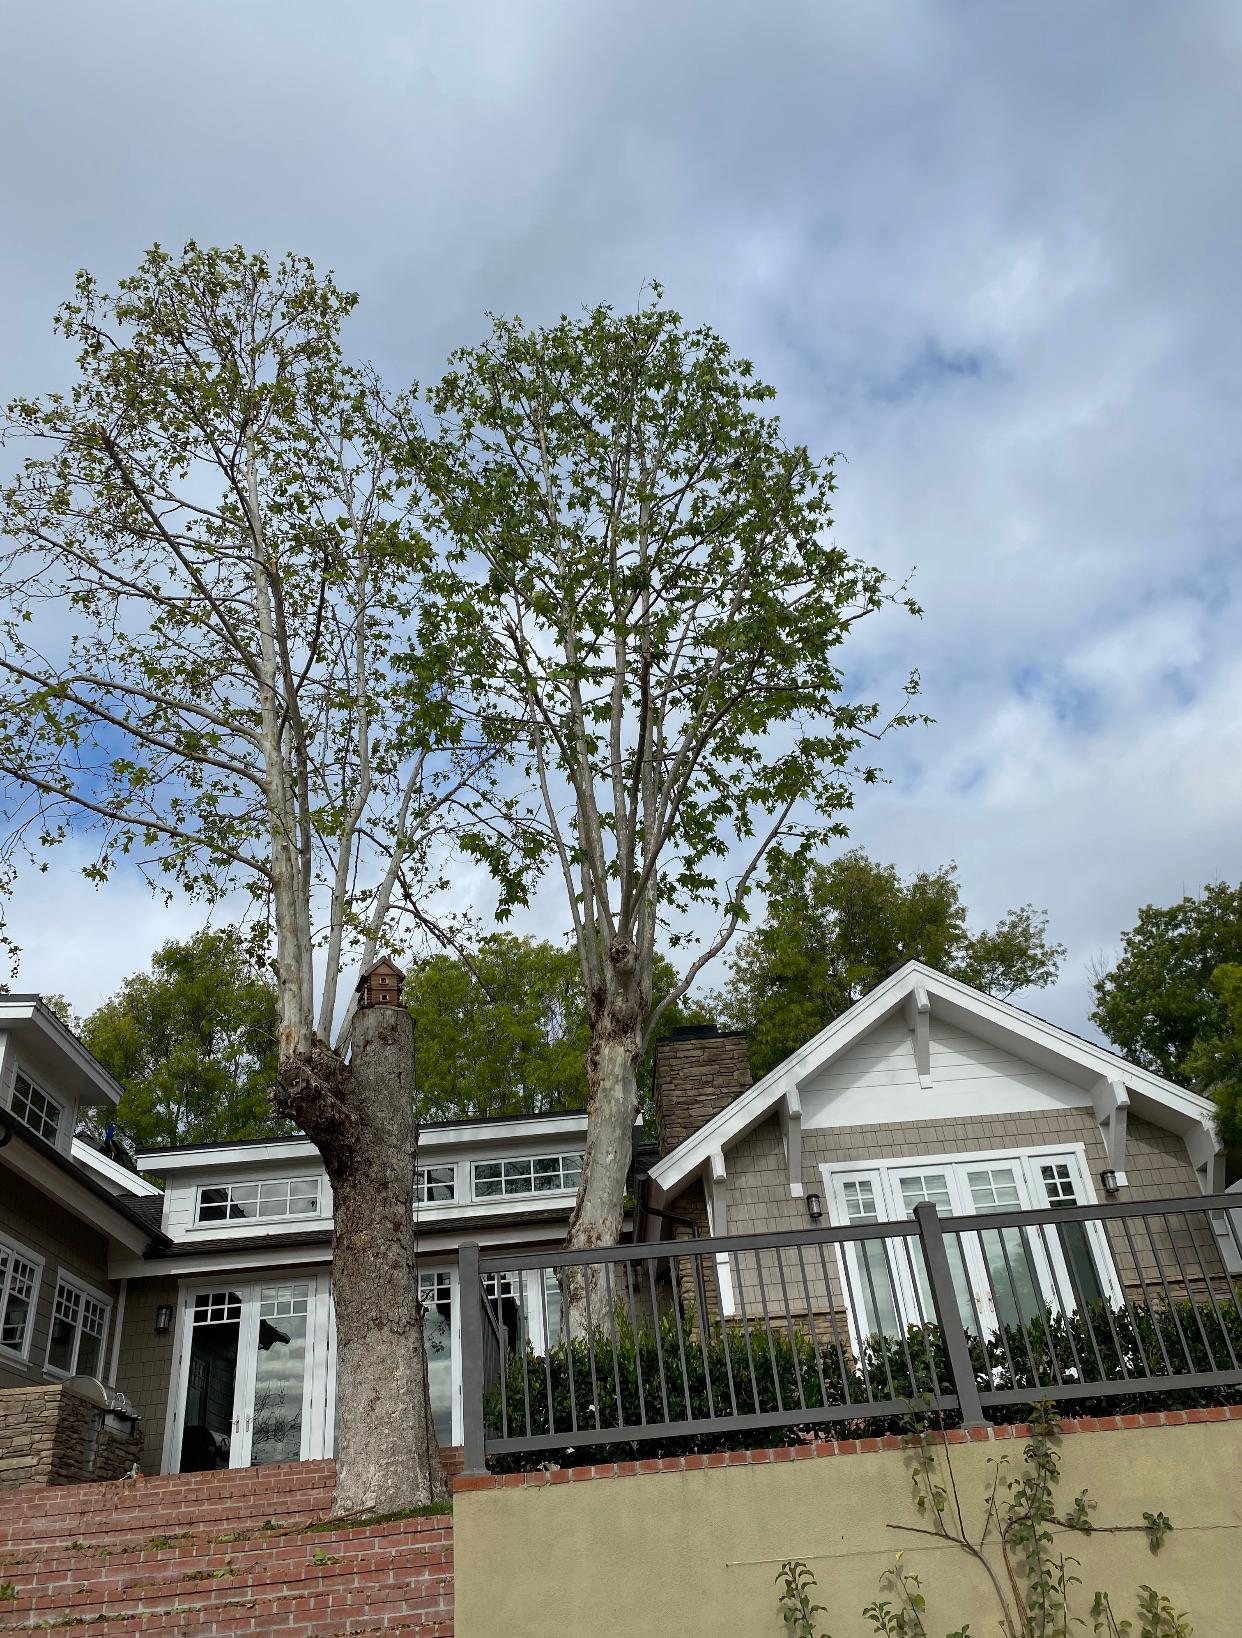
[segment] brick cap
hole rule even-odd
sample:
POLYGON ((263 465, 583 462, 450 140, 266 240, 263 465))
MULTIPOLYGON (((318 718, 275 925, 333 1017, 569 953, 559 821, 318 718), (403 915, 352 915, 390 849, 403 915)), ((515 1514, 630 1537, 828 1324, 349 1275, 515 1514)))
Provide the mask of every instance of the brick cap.
MULTIPOLYGON (((796 1445, 657 1458, 507 1474, 463 1474, 454 1479, 454 1495, 507 1488, 539 1488, 551 1484, 580 1483, 595 1479, 689 1472, 709 1468, 768 1465, 793 1460, 810 1460, 898 1451, 908 1448, 908 1441, 896 1434, 848 1439, 819 1440, 796 1445)), ((1242 1404, 1219 1406, 1060 1420, 1060 1438, 1080 1434, 1182 1426, 1195 1423, 1242 1421, 1242 1404)), ((939 1436, 946 1444, 979 1443, 1027 1439, 1032 1432, 1029 1422, 949 1429, 939 1436)))

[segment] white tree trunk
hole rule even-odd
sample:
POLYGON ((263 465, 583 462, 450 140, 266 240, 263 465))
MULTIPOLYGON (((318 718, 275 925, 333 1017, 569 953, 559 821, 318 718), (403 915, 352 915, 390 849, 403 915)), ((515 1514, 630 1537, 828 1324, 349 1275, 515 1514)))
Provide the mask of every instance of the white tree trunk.
MULTIPOLYGON (((625 1186, 631 1164, 634 1127, 638 1111, 637 1068, 642 1052, 642 1027, 648 1001, 640 991, 638 951, 628 944, 610 950, 605 980, 607 992, 603 1006, 593 1020, 593 1036, 588 1062, 588 1133, 579 1190, 566 1239, 570 1250, 590 1250, 618 1245, 623 1227, 625 1186)), ((586 1280, 570 1271, 561 1283, 572 1335, 578 1336, 607 1323, 605 1289, 594 1267, 586 1280)))

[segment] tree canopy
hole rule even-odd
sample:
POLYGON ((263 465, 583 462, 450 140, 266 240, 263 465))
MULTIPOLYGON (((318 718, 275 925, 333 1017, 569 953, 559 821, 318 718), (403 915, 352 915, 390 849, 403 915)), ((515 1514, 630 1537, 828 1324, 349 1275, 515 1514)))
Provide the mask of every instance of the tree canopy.
POLYGON ((902 962, 915 958, 1000 997, 1054 981, 1065 950, 1047 938, 1047 915, 1026 904, 1010 911, 993 928, 970 932, 954 864, 903 878, 895 866, 879 864, 857 848, 826 862, 786 863, 772 877, 764 919, 735 944, 724 986, 710 1001, 724 1023, 748 1032, 752 1071, 758 1077, 810 1039, 902 962))
POLYGON ((126 977, 116 994, 85 1019, 79 1031, 86 1046, 124 1088, 116 1121, 138 1148, 263 1137, 290 1129, 272 1115, 270 1100, 277 1064, 275 984, 255 967, 238 933, 226 929, 202 931, 184 942, 168 942, 153 955, 150 971, 126 977))
POLYGON ((1226 1040, 1230 1033, 1229 978, 1216 982, 1217 969, 1242 963, 1242 887, 1219 882, 1208 885, 1198 897, 1186 896, 1170 907, 1142 906, 1134 926, 1122 935, 1122 955, 1112 967, 1096 975, 1093 1020, 1122 1054, 1143 1068, 1190 1086, 1212 1043, 1226 1040))
POLYGON ((431 396, 439 432, 410 446, 430 495, 429 528, 456 548, 443 586, 447 603, 470 614, 459 620, 480 702, 504 721, 503 738, 535 791, 525 850, 474 840, 501 887, 501 910, 525 901, 539 868, 549 864, 561 881, 577 947, 591 1027, 587 1146, 570 1244, 614 1243, 620 1230, 639 1063, 663 1014, 732 935, 774 849, 796 857, 841 831, 857 780, 879 777, 859 749, 906 715, 849 695, 839 652, 858 620, 897 600, 880 571, 847 555, 830 534, 834 466, 788 438, 768 407, 774 391, 719 336, 664 307, 658 290, 633 313, 602 306, 538 330, 498 317, 483 344, 459 351, 431 396), (690 914, 707 930, 669 995, 654 996, 656 931, 671 950, 680 948, 690 914))
MULTIPOLYGON (((588 1097, 587 1061, 592 1033, 577 951, 548 941, 499 932, 481 938, 467 957, 439 953, 417 964, 407 978, 405 996, 415 1024, 415 1104, 421 1119, 473 1118, 585 1109, 588 1097)), ((678 977, 669 960, 657 953, 653 971, 657 999, 672 988, 678 977)), ((657 1033, 664 1034, 693 1015, 684 1002, 666 1010, 657 1033)), ((645 1106, 650 1096, 652 1051, 648 1051, 638 1069, 640 1098, 645 1106)))
POLYGON ((87 875, 102 881, 122 862, 162 888, 213 904, 234 893, 250 896, 254 941, 274 962, 279 1065, 273 1106, 318 1145, 332 1187, 339 1455, 333 1506, 340 1512, 405 1509, 447 1493, 431 1428, 411 1215, 398 1212, 378 1238, 367 1220, 409 1194, 416 1142, 408 1099, 393 1121, 392 1086, 410 1080, 408 1021, 369 1020, 351 1049, 352 1002, 338 1009, 345 966, 368 966, 378 949, 423 924, 466 793, 480 800, 492 751, 470 740, 451 696, 451 606, 430 626, 421 619, 426 540, 414 523, 412 478, 391 454, 412 402, 345 357, 340 332, 357 299, 296 254, 279 259, 191 243, 176 257, 157 246, 111 291, 85 272, 54 322, 76 351, 72 389, 9 404, 4 435, 28 450, 0 505, 0 876, 71 836, 88 849, 87 875))

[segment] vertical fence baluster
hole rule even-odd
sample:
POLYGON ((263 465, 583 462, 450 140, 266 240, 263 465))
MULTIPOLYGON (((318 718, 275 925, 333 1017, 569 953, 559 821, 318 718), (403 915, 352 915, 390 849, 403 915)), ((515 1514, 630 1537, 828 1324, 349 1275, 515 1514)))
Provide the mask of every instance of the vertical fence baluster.
POLYGON ((795 1245, 806 1309, 807 1323, 820 1390, 820 1405, 826 1408, 829 1402, 822 1366, 821 1351, 815 1325, 814 1314, 802 1245, 799 1243, 795 1245))
POLYGON ((791 1349, 791 1357, 794 1368, 800 1408, 805 1410, 807 1404, 805 1394, 796 1332, 793 1321, 783 1263, 782 1248, 778 1246, 775 1250, 776 1262, 786 1319, 786 1327, 791 1349))
MULTIPOLYGON (((1182 1213, 1183 1220, 1186 1224, 1187 1234, 1194 1249, 1209 1300, 1232 1368, 1238 1369, 1238 1360, 1231 1342, 1225 1320, 1215 1293, 1215 1279, 1209 1273, 1201 1251, 1199 1237, 1187 1213, 1182 1213)), ((1215 1354, 1208 1350, 1215 1370, 1215 1354)), ((1211 1234, 1210 1218, 1204 1225, 1211 1234)))
POLYGON ((944 1240, 936 1207, 931 1201, 921 1201, 914 1208, 930 1284, 932 1297, 945 1347, 963 1426, 986 1426, 966 1336, 962 1327, 944 1240))
MULTIPOLYGON (((674 1316, 684 1399, 684 1419, 693 1420, 693 1399, 691 1391, 681 1310, 679 1278, 674 1257, 670 1255, 667 1259, 672 1290, 672 1310, 674 1316)), ((703 1343, 702 1354, 705 1372, 709 1376, 707 1344, 703 1343)), ((714 1419, 714 1410, 709 1406, 708 1419, 714 1419)))
MULTIPOLYGON (((591 1290, 593 1282, 588 1278, 584 1288, 588 1359, 592 1393, 592 1403, 591 1407, 597 1432, 600 1426, 599 1395, 596 1354, 596 1330, 592 1313, 591 1290)), ((602 1264, 601 1268, 606 1268, 607 1264, 602 1264)))
POLYGON ((666 1424, 670 1419, 666 1372, 660 1322, 656 1298, 654 1275, 655 1265, 654 1259, 646 1259, 642 1265, 642 1272, 648 1286, 653 1325, 653 1332, 658 1370, 663 1418, 666 1424))
MULTIPOLYGON (((1129 1225, 1129 1219, 1123 1215, 1120 1220, 1130 1253, 1138 1287, 1156 1343, 1165 1366, 1165 1374, 1173 1375, 1172 1365, 1164 1341, 1162 1331, 1153 1311, 1147 1280, 1129 1225)), ((1140 1328, 1135 1322, 1135 1339, 1147 1376, 1153 1375, 1147 1358, 1147 1348, 1140 1328)))
POLYGON ((616 1397, 616 1423, 618 1427, 626 1425, 626 1414, 620 1370, 620 1348, 616 1308, 617 1300, 613 1284, 612 1263, 605 1261, 602 1266, 604 1270, 615 1385, 616 1397))
POLYGON ((648 1421, 645 1389, 641 1358, 640 1332, 637 1320, 631 1262, 627 1259, 624 1264, 626 1292, 626 1310, 629 1318, 635 1354, 635 1365, 641 1424, 645 1427, 648 1421))
POLYGON ((824 1241, 820 1239, 815 1242, 824 1287, 828 1318, 832 1334, 840 1372, 844 1402, 848 1406, 854 1403, 850 1390, 850 1377, 851 1371, 842 1342, 836 1316, 833 1282, 829 1272, 824 1241))
MULTIPOLYGON (((1181 1344, 1185 1371, 1193 1371, 1193 1362, 1176 1304, 1171 1294, 1163 1263, 1156 1245, 1149 1216, 1145 1214, 1141 1219, 1146 1237, 1154 1259, 1165 1300, 1166 1310, 1170 1315, 1181 1344)), ((1167 1215, 1164 1219, 1167 1234, 1168 1224, 1167 1215)))
POLYGON ((741 1314, 752 1393, 753 1414, 759 1414, 761 1410, 760 1396, 750 1333, 750 1324, 745 1301, 744 1284, 741 1274, 740 1254, 733 1251, 732 1256, 735 1285, 735 1291, 741 1314))

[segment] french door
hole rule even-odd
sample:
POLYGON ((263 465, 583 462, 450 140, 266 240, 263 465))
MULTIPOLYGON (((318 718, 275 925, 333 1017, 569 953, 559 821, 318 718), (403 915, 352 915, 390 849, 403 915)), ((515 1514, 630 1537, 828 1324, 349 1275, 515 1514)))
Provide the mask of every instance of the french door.
MULTIPOLYGON (((1048 1229, 986 1228, 988 1214, 1090 1203, 1094 1200, 1081 1157, 1076 1151, 1037 1151, 891 1162, 878 1166, 823 1167, 834 1222, 861 1225, 911 1218, 918 1203, 931 1201, 940 1214, 981 1218, 978 1229, 945 1237, 960 1319, 970 1333, 992 1335, 1005 1328, 1029 1324, 1052 1305, 1067 1312, 1103 1296, 1116 1301, 1120 1291, 1101 1225, 1069 1222, 1048 1229)), ((893 1238, 848 1243, 841 1248, 851 1327, 856 1343, 870 1333, 894 1334, 935 1317, 921 1256, 914 1242, 893 1238)))
POLYGON ((295 1461, 324 1453, 327 1422, 329 1318, 327 1276, 304 1275, 282 1280, 192 1288, 184 1291, 179 1315, 175 1403, 165 1454, 165 1470, 181 1472, 295 1461))

